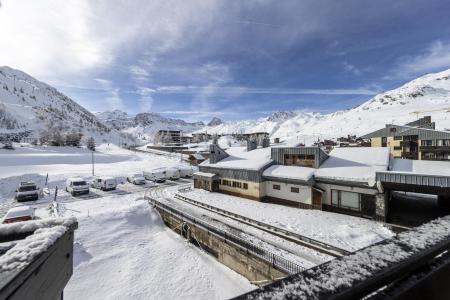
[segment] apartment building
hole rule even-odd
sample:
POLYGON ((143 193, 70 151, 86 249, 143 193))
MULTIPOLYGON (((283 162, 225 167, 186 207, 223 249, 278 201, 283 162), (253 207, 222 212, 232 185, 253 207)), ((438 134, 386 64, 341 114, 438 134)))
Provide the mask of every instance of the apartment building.
POLYGON ((431 117, 427 116, 416 121, 403 125, 386 124, 385 128, 380 129, 361 137, 371 139, 371 147, 388 147, 393 158, 400 158, 418 160, 450 160, 450 132, 435 130, 435 123, 431 121, 431 117))

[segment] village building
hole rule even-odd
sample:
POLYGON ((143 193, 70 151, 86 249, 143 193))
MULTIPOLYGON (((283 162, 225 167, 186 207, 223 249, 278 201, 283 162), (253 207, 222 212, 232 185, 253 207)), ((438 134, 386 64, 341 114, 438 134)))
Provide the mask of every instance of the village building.
POLYGON ((245 198, 309 209, 318 209, 385 221, 388 213, 387 203, 393 191, 405 191, 437 195, 442 203, 450 204, 450 161, 440 168, 432 164, 437 162, 420 162, 420 165, 411 160, 392 159, 389 147, 357 147, 335 148, 328 154, 319 147, 283 147, 259 148, 248 151, 240 147, 230 148, 227 153, 217 145, 211 145, 209 159, 199 165, 200 174, 194 174, 195 186, 209 190, 234 195, 245 198))
POLYGON ((188 159, 191 165, 196 166, 200 164, 206 160, 206 159, 203 154, 197 153, 191 153, 193 154, 189 154, 188 159))
POLYGON ((181 143, 181 131, 179 130, 159 130, 157 134, 155 135, 154 140, 155 144, 172 145, 180 145, 181 143))
POLYGON ((450 160, 450 132, 435 130, 435 123, 431 121, 431 117, 427 116, 416 121, 403 125, 386 124, 385 128, 380 129, 371 133, 362 136, 362 138, 369 138, 371 142, 372 147, 389 147, 393 158, 401 158, 417 160, 450 160))

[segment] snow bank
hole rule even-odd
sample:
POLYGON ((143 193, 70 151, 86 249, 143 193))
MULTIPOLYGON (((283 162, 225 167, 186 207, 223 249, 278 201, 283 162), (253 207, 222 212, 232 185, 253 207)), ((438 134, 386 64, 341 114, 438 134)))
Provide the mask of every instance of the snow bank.
POLYGON ((189 243, 166 227, 157 212, 144 201, 135 201, 135 195, 113 196, 91 200, 66 203, 66 213, 77 217, 80 226, 75 233, 74 258, 74 274, 65 289, 65 299, 225 299, 239 295, 256 288, 245 279, 219 263, 215 259, 189 243))
POLYGON ((20 222, 8 224, 0 224, 0 235, 3 236, 17 233, 22 233, 34 231, 41 228, 48 228, 58 226, 70 227, 78 221, 75 217, 71 217, 67 218, 49 218, 38 220, 32 221, 20 222))

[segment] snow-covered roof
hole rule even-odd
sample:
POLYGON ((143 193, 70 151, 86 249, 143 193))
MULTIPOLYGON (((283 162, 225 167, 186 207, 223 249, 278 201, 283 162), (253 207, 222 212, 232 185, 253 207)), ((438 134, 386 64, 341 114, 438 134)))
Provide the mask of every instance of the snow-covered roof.
POLYGON ((411 173, 423 175, 449 176, 450 176, 450 161, 432 161, 420 160, 398 159, 392 159, 390 165, 389 170, 393 172, 406 173, 411 173))
POLYGON ((272 177, 276 178, 285 179, 297 180, 307 182, 313 177, 315 168, 313 168, 294 166, 275 165, 270 167, 263 172, 263 176, 268 177, 272 177))
POLYGON ((201 172, 197 172, 192 175, 202 177, 209 178, 213 178, 214 176, 218 176, 217 175, 213 173, 201 172))
POLYGON ((337 180, 365 182, 369 183, 371 185, 375 184, 376 171, 385 171, 388 169, 390 153, 387 147, 347 147, 345 148, 336 148, 330 152, 328 159, 315 171, 315 178, 327 178, 337 180))
POLYGON ((81 181, 86 181, 82 178, 80 177, 76 177, 72 178, 69 178, 66 180, 74 182, 81 181))
POLYGON ((204 156, 198 153, 190 154, 193 155, 191 156, 198 160, 204 160, 205 158, 204 156))
POLYGON ((246 151, 246 147, 231 147, 226 151, 229 155, 229 156, 214 164, 209 163, 209 161, 205 161, 200 165, 203 166, 219 168, 241 169, 250 170, 259 170, 265 166, 272 162, 271 157, 271 150, 269 147, 265 148, 261 148, 250 151, 246 151))

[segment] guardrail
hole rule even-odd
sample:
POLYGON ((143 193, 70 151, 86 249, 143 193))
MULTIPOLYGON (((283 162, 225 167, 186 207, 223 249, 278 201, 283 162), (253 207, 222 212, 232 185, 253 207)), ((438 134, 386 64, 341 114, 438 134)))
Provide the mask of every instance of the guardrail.
POLYGON ((197 226, 217 236, 225 241, 233 244, 237 247, 257 257, 270 264, 275 268, 289 274, 295 274, 304 270, 304 268, 295 263, 269 251, 255 245, 237 236, 227 232, 203 221, 193 216, 174 208, 146 195, 143 197, 150 202, 154 206, 165 211, 170 214, 174 215, 182 221, 188 221, 197 226))
POLYGON ((271 231, 277 234, 281 234, 287 237, 293 238, 300 241, 304 243, 303 245, 314 249, 332 256, 337 257, 350 254, 351 252, 310 238, 275 226, 255 220, 250 218, 215 207, 192 199, 175 193, 175 198, 210 210, 218 213, 232 217, 271 231))

